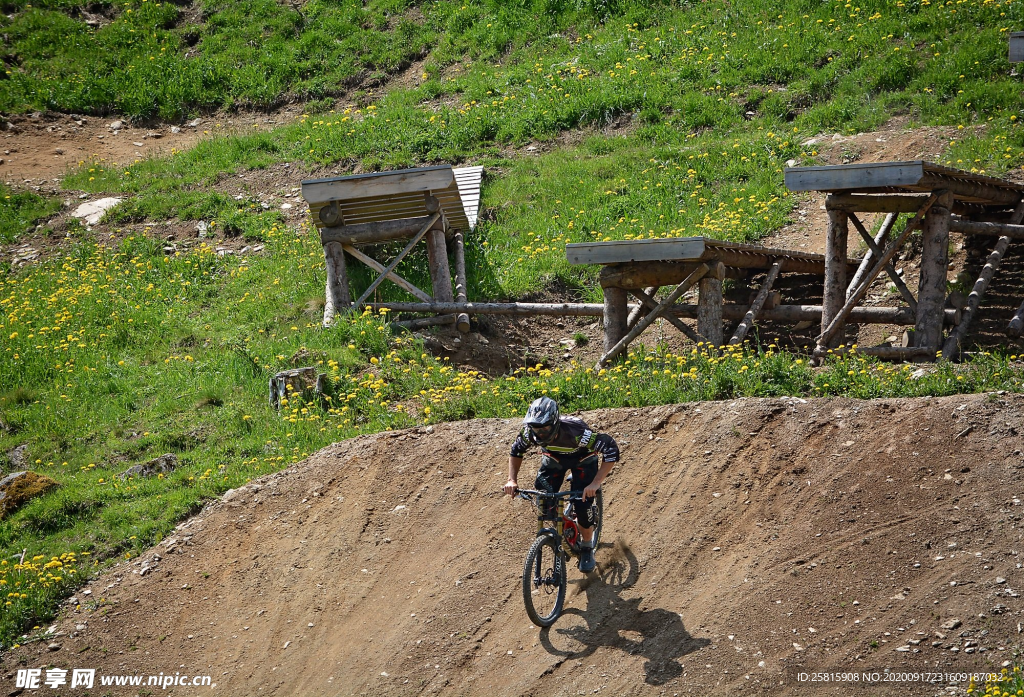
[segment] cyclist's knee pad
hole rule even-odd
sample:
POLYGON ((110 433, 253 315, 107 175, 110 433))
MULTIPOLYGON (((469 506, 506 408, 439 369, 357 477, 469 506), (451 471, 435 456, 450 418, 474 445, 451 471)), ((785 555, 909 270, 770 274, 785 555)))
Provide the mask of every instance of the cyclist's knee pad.
POLYGON ((586 502, 579 500, 573 500, 573 506, 577 521, 582 527, 591 528, 597 524, 598 520, 598 514, 594 499, 590 499, 586 502))

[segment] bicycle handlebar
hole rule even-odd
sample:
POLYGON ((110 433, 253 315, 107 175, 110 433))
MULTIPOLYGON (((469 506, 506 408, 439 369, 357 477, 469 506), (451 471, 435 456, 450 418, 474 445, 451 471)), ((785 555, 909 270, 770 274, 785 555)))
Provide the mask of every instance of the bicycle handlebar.
POLYGON ((535 496, 539 498, 551 498, 555 499, 567 497, 581 497, 585 494, 583 490, 573 491, 565 491, 552 493, 538 490, 520 489, 516 489, 515 495, 528 500, 530 496, 535 496))

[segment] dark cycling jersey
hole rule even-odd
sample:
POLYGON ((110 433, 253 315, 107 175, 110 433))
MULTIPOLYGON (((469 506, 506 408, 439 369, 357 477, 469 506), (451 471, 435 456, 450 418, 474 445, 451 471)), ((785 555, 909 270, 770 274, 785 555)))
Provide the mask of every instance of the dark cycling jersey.
POLYGON ((562 458, 580 459, 599 452, 604 462, 617 462, 619 458, 619 450, 616 441, 609 435, 593 431, 583 420, 576 417, 561 417, 558 433, 552 442, 545 444, 538 443, 529 429, 525 425, 511 446, 511 456, 520 458, 535 445, 541 447, 543 453, 557 461, 562 458))

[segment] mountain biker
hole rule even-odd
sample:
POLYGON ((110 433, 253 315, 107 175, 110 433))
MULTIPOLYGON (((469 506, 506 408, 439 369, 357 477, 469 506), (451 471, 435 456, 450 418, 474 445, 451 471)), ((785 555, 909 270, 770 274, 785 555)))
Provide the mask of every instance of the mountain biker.
MULTIPOLYGON (((534 446, 541 446, 542 462, 535 482, 536 490, 554 493, 560 490, 566 472, 571 471, 574 490, 582 488, 585 500, 574 497, 570 499, 576 512, 582 538, 579 568, 584 574, 593 571, 596 565, 594 554, 594 537, 597 520, 592 505, 597 492, 619 458, 619 449, 615 440, 607 434, 595 432, 581 419, 569 416, 561 417, 556 400, 545 396, 537 399, 530 406, 524 418, 523 427, 512 445, 509 460, 509 479, 502 491, 513 496, 518 488, 517 478, 525 453, 534 446), (598 453, 603 463, 598 467, 598 453)), ((555 518, 555 505, 553 501, 546 504, 545 517, 555 518)))

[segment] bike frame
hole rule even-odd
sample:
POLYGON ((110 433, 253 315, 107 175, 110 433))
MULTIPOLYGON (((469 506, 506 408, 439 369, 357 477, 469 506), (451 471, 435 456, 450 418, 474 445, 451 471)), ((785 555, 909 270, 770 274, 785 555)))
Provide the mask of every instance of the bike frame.
POLYGON ((574 497, 583 498, 584 491, 567 491, 552 493, 533 490, 518 490, 517 493, 520 497, 531 501, 538 510, 537 536, 547 533, 554 534, 559 545, 567 554, 578 554, 578 542, 580 535, 578 523, 567 517, 565 509, 569 498, 574 497), (557 509, 554 521, 554 527, 544 526, 550 519, 544 515, 543 507, 540 502, 544 499, 557 499, 557 509), (577 541, 576 545, 571 544, 565 533, 567 525, 571 529, 573 539, 577 541))

